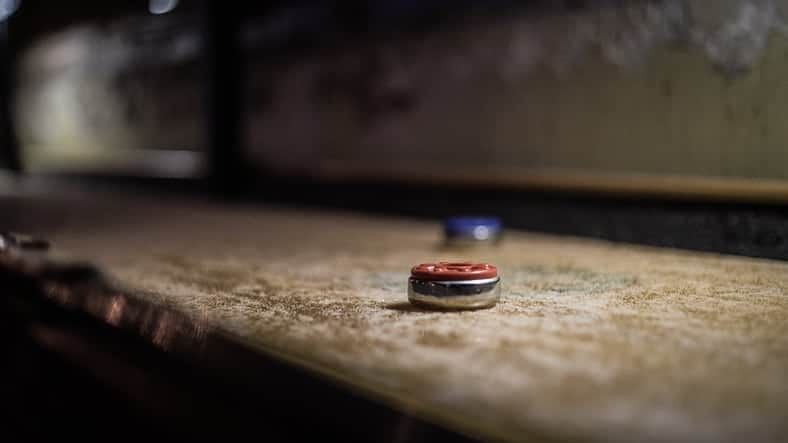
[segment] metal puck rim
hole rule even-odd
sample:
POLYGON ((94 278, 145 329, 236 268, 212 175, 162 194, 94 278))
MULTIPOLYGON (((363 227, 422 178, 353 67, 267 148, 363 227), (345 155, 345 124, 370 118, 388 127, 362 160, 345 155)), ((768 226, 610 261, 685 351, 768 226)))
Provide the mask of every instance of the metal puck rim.
POLYGON ((427 283, 442 285, 480 285, 494 283, 498 282, 501 280, 500 276, 482 279, 456 280, 436 280, 424 279, 416 277, 411 276, 409 280, 427 283))

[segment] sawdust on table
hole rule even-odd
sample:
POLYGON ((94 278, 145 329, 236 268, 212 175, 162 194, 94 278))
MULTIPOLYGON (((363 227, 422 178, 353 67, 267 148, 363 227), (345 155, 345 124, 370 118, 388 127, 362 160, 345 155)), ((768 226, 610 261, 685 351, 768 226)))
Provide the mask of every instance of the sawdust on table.
POLYGON ((559 438, 616 441, 756 441, 788 439, 788 264, 759 260, 622 245, 580 239, 510 233, 500 247, 457 253, 438 248, 439 226, 407 220, 249 208, 215 208, 208 205, 183 209, 160 207, 145 210, 145 224, 123 219, 100 231, 75 223, 52 238, 60 245, 99 263, 120 283, 157 302, 211 321, 263 349, 272 349, 298 358, 395 403, 488 439, 516 440, 534 430, 559 438), (461 258, 494 262, 499 268, 504 284, 501 303, 489 310, 445 313, 418 310, 407 303, 406 281, 411 264, 433 260, 461 258))

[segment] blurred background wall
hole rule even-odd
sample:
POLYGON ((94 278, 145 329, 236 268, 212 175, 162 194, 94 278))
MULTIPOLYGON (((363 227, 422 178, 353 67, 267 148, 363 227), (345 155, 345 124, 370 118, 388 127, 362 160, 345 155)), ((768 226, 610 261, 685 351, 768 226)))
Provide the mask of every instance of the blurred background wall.
MULTIPOLYGON (((655 0, 649 1, 543 2, 536 12, 518 7, 505 14, 472 13, 442 21, 440 26, 389 27, 374 16, 420 16, 428 7, 410 2, 384 2, 363 11, 371 28, 360 34, 325 28, 327 9, 318 2, 302 2, 244 18, 239 29, 245 61, 243 156, 257 173, 316 177, 328 180, 371 178, 378 180, 486 183, 530 187, 561 188, 788 201, 788 126, 781 123, 788 110, 788 52, 784 19, 788 0, 729 0, 710 2, 698 0, 655 0)), ((32 171, 106 171, 186 177, 204 173, 204 106, 199 65, 202 59, 201 17, 195 1, 141 2, 127 16, 96 19, 42 31, 21 46, 14 113, 25 165, 32 171)), ((20 4, 18 14, 32 14, 33 1, 20 4)))

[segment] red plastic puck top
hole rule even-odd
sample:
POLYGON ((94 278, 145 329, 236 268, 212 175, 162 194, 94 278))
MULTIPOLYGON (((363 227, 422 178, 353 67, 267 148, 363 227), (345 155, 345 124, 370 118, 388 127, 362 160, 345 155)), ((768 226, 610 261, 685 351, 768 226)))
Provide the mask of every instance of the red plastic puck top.
POLYGON ((497 277, 497 268, 493 265, 482 263, 456 262, 441 262, 437 263, 420 264, 412 268, 411 277, 421 280, 434 281, 449 281, 472 280, 493 278, 497 277))

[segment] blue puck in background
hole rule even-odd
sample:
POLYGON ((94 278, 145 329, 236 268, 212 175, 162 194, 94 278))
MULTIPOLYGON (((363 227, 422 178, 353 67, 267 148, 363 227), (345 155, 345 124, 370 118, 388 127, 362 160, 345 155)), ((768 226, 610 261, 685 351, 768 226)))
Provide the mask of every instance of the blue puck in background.
POLYGON ((446 242, 453 244, 462 244, 493 243, 498 241, 502 232, 502 223, 500 219, 496 217, 466 216, 456 216, 448 218, 444 221, 444 231, 446 242))

